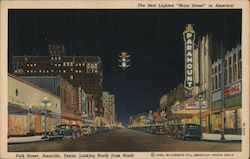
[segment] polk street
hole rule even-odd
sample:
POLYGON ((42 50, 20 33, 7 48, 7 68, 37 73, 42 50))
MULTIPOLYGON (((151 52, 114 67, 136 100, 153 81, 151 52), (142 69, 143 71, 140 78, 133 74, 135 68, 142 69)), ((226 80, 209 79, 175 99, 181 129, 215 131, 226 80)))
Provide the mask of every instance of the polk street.
POLYGON ((185 151, 192 152, 190 151, 205 152, 213 152, 236 151, 241 151, 241 142, 218 142, 196 141, 187 141, 179 140, 171 138, 166 135, 159 135, 151 134, 143 132, 124 128, 125 129, 116 129, 105 133, 97 134, 89 136, 84 136, 79 138, 73 139, 59 139, 40 142, 29 143, 21 144, 16 144, 8 145, 8 151, 11 152, 134 152, 157 151, 167 151, 171 152, 178 151, 178 152, 185 151))

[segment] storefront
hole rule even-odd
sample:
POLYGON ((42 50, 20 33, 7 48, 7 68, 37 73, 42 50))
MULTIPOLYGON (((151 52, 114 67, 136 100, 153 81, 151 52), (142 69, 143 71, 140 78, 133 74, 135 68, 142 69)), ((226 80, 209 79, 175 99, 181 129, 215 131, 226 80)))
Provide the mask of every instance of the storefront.
MULTIPOLYGON (((242 118, 241 91, 241 81, 236 81, 236 82, 226 86, 225 88, 224 95, 225 101, 224 105, 225 109, 224 114, 224 123, 225 127, 224 132, 226 134, 241 134, 241 122, 242 118)), ((211 118, 211 123, 212 133, 220 133, 221 129, 221 101, 221 91, 220 89, 213 92, 212 97, 211 118)))
POLYGON ((44 113, 46 110, 46 131, 49 132, 53 131, 55 129, 56 125, 60 123, 61 110, 60 105, 60 98, 57 96, 51 93, 36 86, 14 76, 10 75, 8 77, 8 136, 21 136, 38 135, 44 133, 45 129, 45 117, 44 113), (47 102, 46 107, 43 102, 46 98, 47 102))

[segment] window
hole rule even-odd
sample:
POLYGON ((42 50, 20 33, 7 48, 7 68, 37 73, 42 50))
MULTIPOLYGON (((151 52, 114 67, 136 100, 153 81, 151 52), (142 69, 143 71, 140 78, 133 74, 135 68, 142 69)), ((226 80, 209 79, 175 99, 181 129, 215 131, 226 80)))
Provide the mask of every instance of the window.
POLYGON ((59 62, 58 66, 60 67, 61 65, 59 62))
POLYGON ((33 65, 36 66, 36 64, 33 65))
POLYGON ((32 70, 29 72, 33 73, 33 70, 32 70))
POLYGON ((54 60, 54 58, 55 57, 51 56, 51 60, 54 60))
POLYGON ((46 72, 47 73, 49 73, 48 69, 46 72))
POLYGON ((76 73, 78 73, 78 70, 75 70, 76 73))
POLYGON ((70 78, 71 79, 75 78, 71 75, 70 78))
POLYGON ((67 70, 63 70, 63 73, 67 72, 65 71, 67 70))
POLYGON ((69 70, 73 71, 73 68, 72 68, 69 70))
POLYGON ((79 66, 81 66, 81 63, 79 63, 79 66))
POLYGON ((78 66, 77 62, 75 65, 78 66))
POLYGON ((51 72, 54 72, 54 70, 51 70, 51 72))
POLYGON ((81 73, 81 70, 79 70, 79 73, 81 73))
POLYGON ((82 66, 85 66, 85 64, 86 63, 82 62, 82 66))
POLYGON ((58 59, 59 60, 61 60, 61 56, 59 54, 58 59))
POLYGON ((27 73, 29 73, 29 70, 27 70, 27 73))
POLYGON ((67 62, 67 66, 69 66, 69 62, 67 62))
POLYGON ((66 64, 67 63, 63 62, 63 66, 66 66, 66 64))
POLYGON ((28 66, 29 66, 29 64, 25 64, 28 66))
POLYGON ((39 73, 41 73, 41 69, 40 68, 39 73))
POLYGON ((56 62, 54 65, 57 66, 56 62))
POLYGON ((70 62, 70 66, 73 66, 73 62, 70 62))
POLYGON ((61 70, 59 70, 59 73, 61 73, 61 70))

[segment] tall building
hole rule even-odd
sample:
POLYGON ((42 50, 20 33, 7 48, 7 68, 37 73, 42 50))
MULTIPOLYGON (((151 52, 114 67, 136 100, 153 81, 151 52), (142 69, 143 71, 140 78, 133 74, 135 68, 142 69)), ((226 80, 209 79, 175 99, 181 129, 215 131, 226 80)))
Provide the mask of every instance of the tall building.
MULTIPOLYGON (((13 56, 13 71, 14 75, 21 76, 51 76, 60 75, 67 80, 78 89, 78 94, 81 94, 82 89, 87 93, 94 96, 95 101, 95 105, 97 109, 95 113, 98 116, 103 116, 102 97, 103 83, 103 79, 102 62, 100 56, 78 56, 72 55, 70 56, 66 55, 66 48, 62 45, 49 45, 49 51, 48 56, 13 56)), ((78 108, 77 114, 82 114, 81 104, 81 100, 79 97, 77 109, 78 108)))
POLYGON ((109 94, 109 92, 105 91, 103 93, 103 106, 105 110, 105 117, 104 115, 107 124, 111 125, 111 126, 115 124, 115 117, 116 119, 115 113, 116 115, 115 110, 115 95, 109 94))
MULTIPOLYGON (((242 62, 241 47, 239 44, 237 47, 232 49, 231 51, 227 51, 224 61, 224 106, 225 110, 224 121, 225 125, 224 126, 224 133, 229 134, 241 134, 242 102, 242 62)), ((222 118, 221 109, 221 59, 218 59, 212 63, 212 97, 211 112, 211 116, 212 132, 219 133, 221 130, 221 123, 222 118)))

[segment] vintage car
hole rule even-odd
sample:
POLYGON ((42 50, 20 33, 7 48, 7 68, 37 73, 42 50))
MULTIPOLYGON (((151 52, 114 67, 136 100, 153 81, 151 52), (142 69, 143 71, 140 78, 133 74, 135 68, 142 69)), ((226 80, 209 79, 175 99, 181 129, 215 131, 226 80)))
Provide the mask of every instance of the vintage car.
POLYGON ((50 138, 55 137, 60 137, 65 138, 70 137, 74 139, 78 137, 80 137, 81 133, 80 131, 80 127, 77 125, 73 125, 63 124, 61 125, 57 125, 55 130, 50 134, 50 138))
POLYGON ((202 138, 202 134, 201 130, 200 125, 196 124, 185 124, 179 129, 178 134, 178 138, 184 140, 190 139, 195 140, 193 139, 200 140, 202 138))

